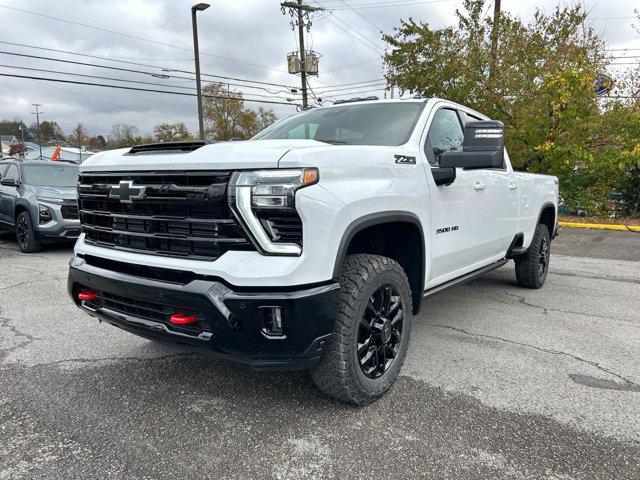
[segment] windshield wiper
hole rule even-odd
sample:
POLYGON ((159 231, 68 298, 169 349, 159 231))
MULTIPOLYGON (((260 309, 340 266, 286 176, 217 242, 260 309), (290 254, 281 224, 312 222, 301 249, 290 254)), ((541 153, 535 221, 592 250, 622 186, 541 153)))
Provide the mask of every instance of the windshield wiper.
POLYGON ((314 139, 317 141, 325 143, 334 144, 349 144, 348 142, 343 140, 337 139, 314 139))

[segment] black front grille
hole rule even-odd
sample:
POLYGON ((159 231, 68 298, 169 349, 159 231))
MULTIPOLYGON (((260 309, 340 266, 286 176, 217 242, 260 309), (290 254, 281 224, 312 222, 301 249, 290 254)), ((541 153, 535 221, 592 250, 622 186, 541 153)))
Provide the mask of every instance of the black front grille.
POLYGON ((61 207, 61 214, 64 219, 73 220, 79 220, 79 210, 77 205, 73 204, 74 205, 68 204, 63 204, 61 207))
POLYGON ((183 256, 198 259, 215 259, 229 250, 250 250, 254 249, 241 227, 232 216, 227 203, 227 186, 231 172, 192 172, 188 173, 156 174, 152 173, 110 174, 91 173, 79 176, 79 200, 82 228, 87 242, 106 247, 173 256, 183 256))

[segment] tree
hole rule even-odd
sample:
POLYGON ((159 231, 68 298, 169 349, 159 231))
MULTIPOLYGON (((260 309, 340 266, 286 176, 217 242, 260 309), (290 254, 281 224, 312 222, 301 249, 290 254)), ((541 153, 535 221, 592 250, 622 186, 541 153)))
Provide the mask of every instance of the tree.
POLYGON ((155 126, 154 131, 155 141, 159 142, 180 141, 185 141, 192 138, 191 134, 184 123, 180 122, 180 123, 171 124, 163 123, 155 126))
POLYGON ((260 122, 258 113, 244 106, 244 100, 241 92, 228 90, 222 84, 212 83, 203 87, 203 112, 205 127, 205 135, 212 140, 230 140, 234 138, 247 139, 251 137, 260 130, 260 122))
POLYGON ((83 124, 79 122, 73 130, 71 135, 67 136, 67 142, 73 147, 78 148, 83 145, 87 145, 89 142, 89 138, 86 132, 85 128, 83 124))
POLYGON ((18 119, 13 120, 0 120, 0 135, 12 135, 21 141, 22 139, 21 126, 24 130, 24 137, 25 141, 29 141, 33 138, 30 131, 25 123, 18 119))
MULTIPOLYGON (((51 140, 65 140, 65 136, 63 131, 59 125, 54 121, 44 120, 40 122, 40 132, 43 144, 51 140)), ((33 122, 29 128, 32 137, 37 143, 38 139, 37 128, 37 123, 33 122)))
POLYGON ((258 121, 259 125, 258 127, 258 131, 261 131, 265 129, 270 126, 278 120, 277 116, 271 109, 267 109, 263 107, 259 107, 257 114, 258 116, 258 121))
POLYGON ((27 149, 22 143, 16 143, 18 144, 13 144, 10 146, 9 155, 14 157, 18 157, 23 156, 27 149))
POLYGON ((113 148, 122 148, 131 146, 136 144, 136 138, 139 131, 137 127, 133 125, 120 123, 112 125, 111 134, 113 141, 113 148))
POLYGON ((498 58, 494 75, 490 76, 492 18, 485 14, 487 0, 465 0, 462 9, 457 11, 457 26, 436 30, 425 23, 412 20, 402 21, 392 34, 383 37, 391 48, 384 58, 388 83, 427 97, 443 97, 469 106, 505 123, 507 144, 514 167, 536 172, 557 175, 561 182, 561 192, 570 210, 582 209, 592 213, 601 213, 610 208, 609 196, 620 188, 625 176, 640 159, 640 147, 634 151, 637 141, 632 141, 639 124, 638 103, 600 99, 595 95, 593 86, 596 75, 606 71, 607 65, 605 44, 587 24, 587 13, 580 7, 558 7, 549 16, 538 10, 529 25, 503 11, 499 25, 498 58))

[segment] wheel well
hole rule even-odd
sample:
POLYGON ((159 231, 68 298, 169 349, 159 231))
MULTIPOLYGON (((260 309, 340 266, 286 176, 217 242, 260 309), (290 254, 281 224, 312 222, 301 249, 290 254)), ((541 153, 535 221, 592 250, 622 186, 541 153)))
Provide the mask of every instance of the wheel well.
POLYGON ((358 231, 352 238, 346 250, 346 255, 350 254, 365 253, 386 256, 398 262, 405 272, 408 278, 412 294, 413 308, 414 313, 418 313, 423 294, 425 265, 424 260, 424 244, 422 232, 418 225, 405 221, 395 221, 386 223, 377 224, 358 231))
POLYGON ((28 213, 28 209, 26 206, 22 205, 17 205, 15 209, 14 217, 14 221, 18 222, 17 221, 18 217, 23 211, 27 211, 28 213))
POLYGON ((543 209, 540 215, 539 223, 546 225, 548 229, 550 236, 553 236, 555 224, 555 217, 556 219, 555 211, 555 207, 552 205, 546 205, 543 209))

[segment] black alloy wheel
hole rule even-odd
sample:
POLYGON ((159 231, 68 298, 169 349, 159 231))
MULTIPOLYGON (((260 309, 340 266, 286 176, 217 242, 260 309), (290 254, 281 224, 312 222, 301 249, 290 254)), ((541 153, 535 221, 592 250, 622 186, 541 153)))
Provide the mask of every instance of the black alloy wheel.
POLYGON ((362 372, 369 378, 375 379, 383 375, 391 366, 398 355, 402 338, 404 322, 404 310, 401 297, 394 287, 390 285, 383 285, 370 296, 358 329, 358 347, 357 354, 362 372))
POLYGON ((543 278, 545 275, 549 265, 549 252, 550 254, 549 241, 543 237, 540 245, 539 254, 539 261, 538 270, 540 278, 543 278))
POLYGON ((24 250, 29 248, 30 231, 29 218, 25 215, 19 215, 17 222, 16 233, 18 245, 24 250))

